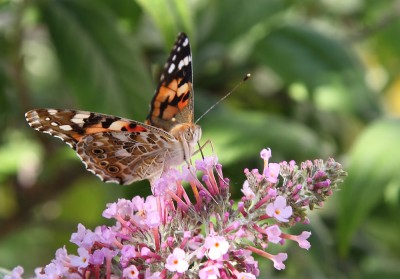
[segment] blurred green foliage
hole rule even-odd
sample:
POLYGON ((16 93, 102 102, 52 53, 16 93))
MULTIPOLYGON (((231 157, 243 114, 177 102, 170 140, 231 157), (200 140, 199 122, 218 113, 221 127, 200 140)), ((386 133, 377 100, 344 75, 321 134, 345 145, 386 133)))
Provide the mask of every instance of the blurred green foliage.
POLYGON ((147 195, 150 191, 148 183, 143 182, 127 187, 104 184, 85 170, 73 151, 56 139, 38 133, 29 128, 23 116, 26 111, 38 107, 71 108, 95 111, 140 120, 145 118, 158 78, 158 74, 179 31, 185 31, 191 39, 193 55, 196 116, 200 115, 238 83, 248 71, 253 77, 201 120, 205 139, 211 139, 225 173, 232 181, 233 193, 238 197, 244 177, 241 169, 260 167, 259 151, 265 147, 272 147, 274 161, 333 157, 344 164, 349 173, 341 192, 336 193, 323 210, 316 211, 311 216, 312 235, 310 252, 290 244, 286 270, 276 272, 269 261, 261 261, 262 278, 400 278, 400 245, 398 239, 400 228, 400 121, 397 117, 400 112, 400 1, 351 0, 347 1, 233 0, 195 0, 191 1, 169 0, 98 0, 0 0, 0 267, 11 268, 19 264, 24 266, 27 274, 32 274, 35 267, 47 264, 57 248, 66 245, 71 253, 76 249, 68 240, 80 221, 90 228, 105 222, 101 215, 106 203, 136 195, 147 195))

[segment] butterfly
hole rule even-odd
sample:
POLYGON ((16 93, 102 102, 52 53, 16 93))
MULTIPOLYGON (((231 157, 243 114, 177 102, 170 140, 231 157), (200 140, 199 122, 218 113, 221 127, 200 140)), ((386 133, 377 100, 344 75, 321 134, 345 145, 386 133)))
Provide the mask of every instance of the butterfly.
POLYGON ((188 164, 201 137, 201 128, 194 123, 194 97, 192 77, 192 61, 189 40, 186 34, 180 32, 163 70, 154 96, 150 104, 150 111, 144 123, 115 116, 86 111, 62 109, 37 109, 29 111, 25 114, 26 120, 33 129, 59 138, 76 151, 77 154, 88 170, 98 176, 103 182, 111 182, 126 185, 138 181, 148 179, 152 185, 169 167, 178 165, 184 162, 188 164))

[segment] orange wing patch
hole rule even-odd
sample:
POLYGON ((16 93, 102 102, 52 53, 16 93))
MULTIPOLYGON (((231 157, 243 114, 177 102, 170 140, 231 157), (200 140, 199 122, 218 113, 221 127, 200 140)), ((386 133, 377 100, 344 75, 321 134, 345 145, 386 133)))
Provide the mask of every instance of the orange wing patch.
POLYGON ((91 112, 71 110, 43 109, 28 111, 26 117, 30 126, 39 131, 50 134, 63 140, 70 146, 75 149, 76 143, 80 141, 85 135, 114 131, 139 132, 146 132, 148 129, 138 123, 117 117, 108 115, 91 113, 91 112))
MULTIPOLYGON (((148 130, 145 128, 135 123, 124 121, 119 120, 112 123, 108 128, 104 128, 101 123, 96 124, 86 128, 85 133, 86 134, 91 134, 104 132, 115 131, 139 132, 145 132, 148 130)), ((79 140, 83 137, 82 136, 73 137, 76 139, 79 140)))
POLYGON ((171 119, 188 105, 191 88, 189 83, 184 83, 177 87, 183 79, 173 79, 169 84, 163 83, 160 87, 159 91, 155 98, 153 102, 154 108, 153 106, 152 116, 167 120, 171 119))
POLYGON ((182 32, 178 38, 172 51, 164 67, 155 95, 152 100, 150 112, 145 123, 162 129, 168 132, 176 125, 186 123, 192 123, 193 119, 193 102, 192 79, 192 60, 189 42, 187 36, 182 32))

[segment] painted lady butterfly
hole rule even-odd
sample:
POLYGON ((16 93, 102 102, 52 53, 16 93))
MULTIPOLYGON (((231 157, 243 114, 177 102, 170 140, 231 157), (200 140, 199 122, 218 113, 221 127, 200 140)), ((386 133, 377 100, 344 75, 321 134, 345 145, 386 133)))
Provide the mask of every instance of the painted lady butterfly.
POLYGON ((188 38, 184 33, 180 33, 165 65, 155 94, 151 102, 150 111, 145 123, 114 116, 91 112, 83 111, 59 109, 38 109, 27 112, 25 116, 30 126, 36 130, 58 137, 75 150, 87 169, 106 182, 112 182, 126 185, 141 180, 148 179, 151 183, 161 175, 167 168, 186 162, 188 163, 194 152, 196 143, 201 139, 201 128, 193 122, 193 100, 191 52, 188 38))

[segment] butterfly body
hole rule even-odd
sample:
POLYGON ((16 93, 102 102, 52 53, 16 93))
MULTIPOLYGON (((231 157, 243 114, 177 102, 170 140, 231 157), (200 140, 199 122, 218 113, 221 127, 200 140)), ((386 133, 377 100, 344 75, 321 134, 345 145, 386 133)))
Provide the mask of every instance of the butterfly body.
POLYGON ((161 175, 168 168, 185 162, 189 163, 195 149, 196 143, 201 139, 201 128, 193 122, 193 105, 192 72, 190 47, 187 36, 181 32, 165 66, 155 95, 152 100, 149 115, 144 123, 124 118, 103 114, 85 111, 61 109, 40 109, 32 110, 26 113, 26 119, 32 128, 59 138, 74 149, 88 170, 104 181, 127 185, 140 180, 148 179, 151 183, 161 175))

